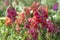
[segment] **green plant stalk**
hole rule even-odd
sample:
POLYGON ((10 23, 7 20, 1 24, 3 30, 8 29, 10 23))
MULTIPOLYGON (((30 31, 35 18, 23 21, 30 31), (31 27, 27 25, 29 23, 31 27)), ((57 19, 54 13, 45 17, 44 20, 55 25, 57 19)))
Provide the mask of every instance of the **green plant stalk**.
POLYGON ((47 40, 51 40, 50 35, 51 37, 51 34, 47 32, 46 35, 47 39, 46 37, 47 40))

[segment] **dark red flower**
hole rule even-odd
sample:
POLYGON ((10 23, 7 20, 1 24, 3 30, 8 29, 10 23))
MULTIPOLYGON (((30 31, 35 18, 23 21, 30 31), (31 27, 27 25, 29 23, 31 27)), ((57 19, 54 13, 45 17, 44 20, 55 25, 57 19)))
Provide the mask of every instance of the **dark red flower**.
POLYGON ((16 19, 17 14, 15 8, 13 7, 9 7, 7 10, 7 17, 8 17, 13 21, 17 20, 16 19))
POLYGON ((36 22, 40 23, 42 21, 42 17, 39 13, 38 10, 36 11, 34 11, 33 18, 36 22))
POLYGON ((48 7, 41 6, 39 9, 39 11, 44 18, 48 18, 48 7))
POLYGON ((26 22, 28 23, 24 23, 26 24, 24 25, 26 29, 30 29, 30 22, 26 22))

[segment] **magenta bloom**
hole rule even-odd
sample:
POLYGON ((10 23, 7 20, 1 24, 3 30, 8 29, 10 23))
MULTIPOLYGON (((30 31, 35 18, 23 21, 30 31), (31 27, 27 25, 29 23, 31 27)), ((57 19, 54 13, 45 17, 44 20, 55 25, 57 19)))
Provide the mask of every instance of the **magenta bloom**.
POLYGON ((32 35, 33 40, 38 40, 38 34, 37 30, 31 29, 30 31, 31 37, 32 35))
POLYGON ((16 11, 14 7, 9 7, 7 10, 7 17, 8 17, 13 21, 15 21, 17 15, 16 11))
POLYGON ((53 6, 53 10, 56 11, 58 10, 58 3, 55 3, 53 6))
POLYGON ((32 29, 30 31, 31 35, 34 35, 35 31, 36 30, 32 29))
POLYGON ((53 23, 49 20, 47 22, 47 26, 48 32, 53 32, 54 28, 54 27, 53 23))
POLYGON ((35 10, 33 15, 39 17, 40 15, 38 11, 37 9, 36 12, 35 10))
POLYGON ((26 29, 30 29, 30 22, 27 22, 27 24, 26 22, 24 26, 26 29))

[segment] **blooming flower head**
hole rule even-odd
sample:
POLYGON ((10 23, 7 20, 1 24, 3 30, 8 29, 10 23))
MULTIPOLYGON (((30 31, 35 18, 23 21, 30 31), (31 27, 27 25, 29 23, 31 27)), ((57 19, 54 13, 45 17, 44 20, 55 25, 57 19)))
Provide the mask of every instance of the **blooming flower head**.
POLYGON ((26 13, 30 13, 31 8, 29 7, 27 7, 24 9, 26 13))
POLYGON ((22 22, 25 21, 25 16, 24 12, 21 12, 19 15, 20 22, 21 20, 22 22))
POLYGON ((27 7, 24 9, 26 16, 30 16, 30 14, 31 8, 29 7, 27 7))
POLYGON ((34 31, 36 30, 32 29, 29 31, 31 34, 32 35, 36 32, 34 31))
POLYGON ((38 27, 38 23, 35 21, 31 21, 30 25, 30 29, 31 28, 37 29, 38 27))
POLYGON ((30 22, 26 22, 28 23, 24 23, 26 24, 24 25, 26 29, 30 29, 30 22))
POLYGON ((48 18, 48 7, 41 6, 39 9, 39 11, 44 18, 48 18))
POLYGON ((34 1, 31 6, 31 10, 36 11, 38 8, 39 7, 39 3, 35 1, 34 1))
POLYGON ((57 11, 58 9, 58 3, 55 3, 52 8, 53 8, 54 11, 57 11))
POLYGON ((33 18, 36 22, 40 23, 42 21, 42 17, 38 11, 34 11, 33 18))
POLYGON ((28 20, 30 23, 30 28, 32 28, 37 29, 38 27, 38 23, 32 18, 28 18, 28 20))
POLYGON ((25 21, 25 16, 23 12, 19 13, 18 14, 18 15, 15 21, 17 25, 18 23, 18 25, 25 21))
POLYGON ((17 14, 15 8, 10 6, 7 10, 7 17, 8 17, 14 22, 16 19, 17 14))

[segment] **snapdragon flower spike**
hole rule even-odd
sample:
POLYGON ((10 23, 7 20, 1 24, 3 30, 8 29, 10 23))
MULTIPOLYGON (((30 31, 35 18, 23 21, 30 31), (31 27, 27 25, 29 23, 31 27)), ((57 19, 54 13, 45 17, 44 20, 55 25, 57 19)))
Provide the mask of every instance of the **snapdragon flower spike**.
POLYGON ((34 1, 31 6, 31 10, 36 11, 38 8, 39 7, 39 3, 35 1, 34 1))
POLYGON ((19 14, 19 18, 21 22, 24 22, 25 20, 25 16, 24 12, 22 12, 19 14))
POLYGON ((58 3, 55 3, 52 8, 55 12, 56 11, 58 10, 58 3))
POLYGON ((17 14, 15 8, 10 6, 7 10, 7 17, 8 17, 14 22, 16 19, 17 14))
POLYGON ((48 7, 41 6, 39 9, 39 11, 44 18, 48 18, 48 7))
POLYGON ((31 8, 30 7, 26 7, 25 10, 26 13, 30 13, 31 8))
POLYGON ((49 20, 47 22, 47 26, 48 32, 53 32, 54 28, 54 27, 53 23, 49 20))
POLYGON ((20 12, 22 13, 18 13, 18 18, 16 18, 15 23, 19 25, 20 24, 24 22, 25 21, 25 17, 24 12, 20 12))
POLYGON ((42 21, 42 17, 39 13, 37 9, 35 12, 34 10, 33 18, 36 22, 40 23, 42 21))

